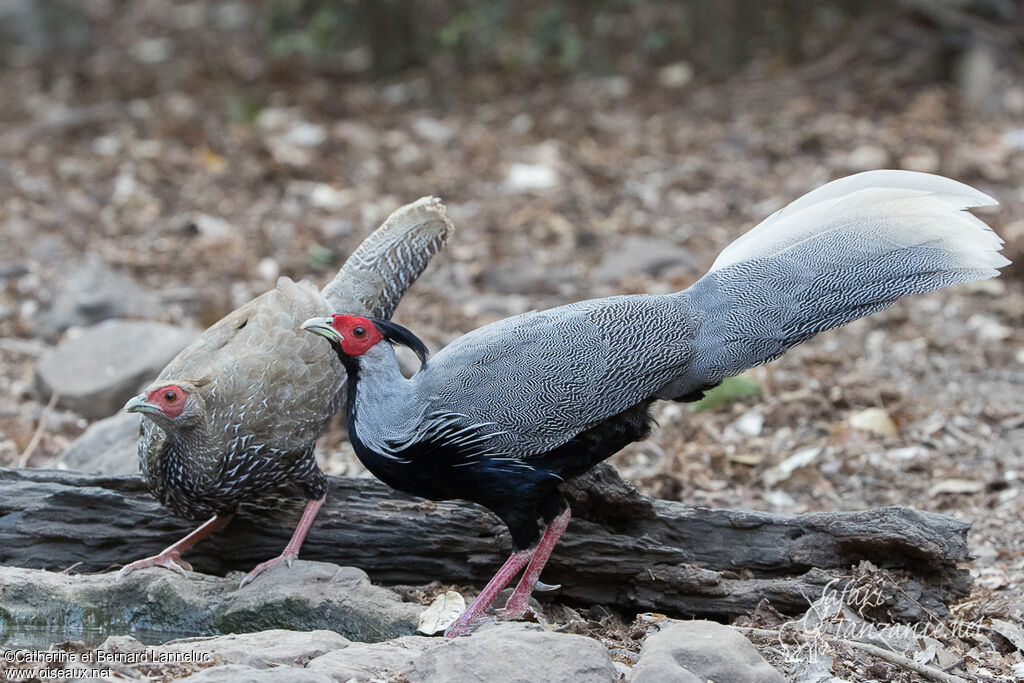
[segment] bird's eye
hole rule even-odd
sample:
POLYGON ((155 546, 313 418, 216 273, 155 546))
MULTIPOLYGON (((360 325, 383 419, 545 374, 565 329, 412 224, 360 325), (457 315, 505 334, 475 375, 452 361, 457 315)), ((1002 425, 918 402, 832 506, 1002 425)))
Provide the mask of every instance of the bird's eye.
POLYGON ((353 328, 353 335, 357 338, 361 338, 365 337, 366 333, 366 329, 362 326, 353 328))
POLYGON ((177 400, 178 396, 175 391, 167 391, 164 395, 165 401, 169 403, 173 403, 177 400))

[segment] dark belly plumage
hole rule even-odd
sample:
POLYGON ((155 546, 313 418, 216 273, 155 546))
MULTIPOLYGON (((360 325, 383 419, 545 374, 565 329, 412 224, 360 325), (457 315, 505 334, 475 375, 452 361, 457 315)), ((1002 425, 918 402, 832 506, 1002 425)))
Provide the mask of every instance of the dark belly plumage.
POLYGON ((481 505, 498 515, 508 526, 516 548, 528 548, 540 538, 539 518, 547 522, 565 506, 558 489, 559 484, 588 470, 632 442, 646 438, 650 432, 652 421, 648 411, 651 401, 646 401, 594 425, 568 442, 550 451, 514 460, 491 457, 441 441, 419 441, 387 457, 367 447, 359 437, 357 416, 350 413, 349 436, 358 457, 372 474, 396 490, 433 500, 464 499, 481 505))

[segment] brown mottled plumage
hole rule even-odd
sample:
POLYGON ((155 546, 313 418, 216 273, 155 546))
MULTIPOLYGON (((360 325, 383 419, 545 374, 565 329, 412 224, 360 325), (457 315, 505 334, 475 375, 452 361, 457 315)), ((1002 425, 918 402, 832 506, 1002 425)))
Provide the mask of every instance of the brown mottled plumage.
POLYGON ((153 494, 180 516, 197 519, 214 516, 194 533, 157 555, 125 566, 123 573, 145 566, 160 565, 179 570, 188 567, 179 556, 206 535, 226 525, 242 500, 291 481, 301 486, 310 503, 284 554, 255 568, 243 584, 268 567, 293 560, 326 492, 326 480, 314 457, 314 444, 344 400, 345 371, 335 354, 298 328, 304 320, 342 310, 354 310, 384 318, 390 317, 399 300, 450 236, 452 227, 438 198, 425 198, 398 210, 354 252, 333 280, 320 292, 310 283, 280 278, 276 287, 226 315, 167 365, 153 384, 126 405, 126 410, 145 414, 139 440, 139 464, 153 494))

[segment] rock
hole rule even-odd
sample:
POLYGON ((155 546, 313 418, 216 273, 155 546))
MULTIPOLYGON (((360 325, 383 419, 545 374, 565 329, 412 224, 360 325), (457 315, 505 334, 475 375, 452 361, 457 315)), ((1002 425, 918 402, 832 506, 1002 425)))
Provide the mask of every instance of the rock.
POLYGON ((228 238, 233 234, 234 230, 231 224, 222 217, 196 212, 190 215, 190 221, 197 231, 199 235, 212 241, 221 240, 228 238))
POLYGON ((954 78, 962 97, 963 101, 978 111, 987 114, 993 114, 998 112, 1001 97, 1004 87, 1000 77, 1000 49, 986 40, 980 39, 972 39, 954 67, 954 78))
POLYGON ((879 146, 867 145, 862 145, 851 151, 846 157, 845 166, 852 171, 862 171, 879 169, 888 167, 889 163, 889 154, 887 150, 879 146))
POLYGON ((28 267, 23 262, 9 261, 0 262, 0 280, 13 279, 19 278, 29 273, 28 267))
POLYGON ((138 62, 145 65, 151 66, 163 63, 172 57, 174 46, 173 42, 167 38, 158 37, 156 38, 147 38, 139 40, 132 44, 129 50, 130 55, 138 62))
POLYGON ((168 362, 197 336, 197 330, 148 321, 109 320, 90 328, 75 338, 66 340, 42 355, 36 367, 36 384, 45 398, 55 391, 60 395, 59 404, 91 419, 100 419, 114 414, 147 381, 155 377, 168 362))
POLYGON ((447 145, 455 137, 455 132, 450 125, 440 120, 429 117, 418 117, 412 123, 412 129, 415 134, 421 138, 437 145, 447 145))
POLYGON ((59 0, 0 0, 0 57, 8 52, 12 46, 17 46, 31 61, 41 61, 45 58, 77 59, 87 53, 94 44, 94 36, 91 29, 92 23, 86 11, 76 3, 59 0))
POLYGON ((292 122, 280 139, 281 142, 287 145, 299 147, 315 147, 321 145, 327 138, 327 131, 323 126, 299 120, 292 122))
POLYGON ((352 680, 361 681, 393 680, 412 667, 417 656, 428 647, 437 643, 438 639, 422 637, 404 637, 389 642, 376 644, 362 643, 352 643, 346 648, 325 654, 313 660, 306 666, 306 670, 312 674, 328 675, 332 680, 346 683, 352 680))
POLYGON ((548 189, 558 186, 560 182, 558 172, 552 167, 541 164, 534 164, 514 163, 510 165, 506 179, 506 187, 510 193, 522 193, 548 189))
POLYGON ((686 85, 692 81, 694 76, 694 69, 688 62, 682 61, 669 64, 660 68, 657 73, 658 84, 665 88, 674 89, 680 88, 686 85))
POLYGON ((208 668, 184 678, 174 679, 182 682, 199 683, 333 683, 334 679, 328 676, 312 674, 301 668, 289 667, 281 667, 261 670, 241 665, 227 665, 208 668))
POLYGON ((549 295, 558 293, 560 283, 565 282, 565 277, 557 271, 529 261, 503 262, 489 268, 480 276, 479 285, 484 290, 506 294, 549 295))
POLYGON ((242 665, 256 669, 267 669, 284 666, 296 666, 305 667, 307 663, 329 652, 348 647, 351 641, 333 631, 317 630, 307 632, 281 629, 272 629, 260 632, 222 635, 210 637, 178 639, 149 649, 161 653, 207 653, 218 656, 227 664, 242 665))
MULTIPOLYGON (((378 641, 413 634, 422 606, 403 602, 394 592, 372 585, 362 570, 299 560, 292 568, 282 567, 268 572, 243 589, 238 589, 238 577, 223 578, 194 573, 185 576, 160 568, 141 569, 117 581, 115 573, 78 575, 14 567, 0 567, 0 640, 22 643, 27 639, 74 640, 89 635, 133 633, 143 640, 163 640, 176 635, 214 635, 220 633, 248 633, 271 629, 306 631, 329 630, 343 637, 332 642, 343 643, 344 639, 378 641)), ((310 658, 322 653, 325 640, 320 639, 316 648, 309 650, 310 658)))
POLYGON ((486 624, 470 636, 443 642, 426 650, 416 658, 412 667, 403 673, 410 683, 429 682, 467 683, 479 681, 508 681, 512 683, 547 680, 580 683, 608 683, 619 678, 605 647, 595 640, 583 636, 546 632, 536 625, 512 622, 486 624))
POLYGON ((251 591, 247 589, 229 592, 219 606, 218 625, 219 630, 235 632, 287 627, 306 630, 325 628, 338 632, 353 640, 373 642, 415 633, 422 606, 403 602, 397 594, 389 590, 373 586, 365 573, 359 569, 318 562, 296 562, 294 567, 280 566, 261 575, 259 589, 251 591))
POLYGON ((111 318, 124 317, 148 317, 161 306, 157 295, 144 289, 131 277, 115 270, 96 258, 91 257, 71 272, 54 297, 51 309, 40 315, 34 331, 36 335, 52 340, 71 327, 85 327, 111 318))
POLYGON ((717 622, 696 620, 672 622, 646 639, 633 672, 631 683, 658 683, 662 681, 701 682, 708 681, 736 683, 785 683, 785 678, 766 661, 742 634, 717 622))
POLYGON ((696 270, 697 265, 689 251, 669 242, 645 237, 627 237, 617 249, 611 249, 593 273, 594 278, 601 283, 611 284, 628 275, 645 274, 658 277, 671 269, 689 273, 696 270))
POLYGON ((137 448, 141 415, 120 412, 90 425, 86 431, 73 441, 60 457, 59 463, 69 469, 108 475, 133 474, 138 471, 137 448))

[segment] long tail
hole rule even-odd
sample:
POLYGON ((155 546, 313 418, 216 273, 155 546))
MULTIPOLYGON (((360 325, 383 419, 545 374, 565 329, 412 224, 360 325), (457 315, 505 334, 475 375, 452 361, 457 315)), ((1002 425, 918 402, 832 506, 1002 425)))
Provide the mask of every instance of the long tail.
POLYGON ((444 246, 454 230, 441 200, 435 197, 424 197, 395 211, 378 229, 369 236, 347 260, 334 279, 322 289, 322 294, 337 312, 358 312, 385 319, 390 318, 402 297, 424 270, 432 257, 444 246))
POLYGON ((700 319, 692 368, 673 387, 680 395, 711 386, 746 369, 773 360, 792 347, 821 332, 885 308, 902 296, 930 291, 954 284, 994 277, 1009 261, 999 253, 1003 242, 985 223, 962 209, 997 204, 994 199, 962 183, 932 174, 887 170, 862 173, 828 183, 779 210, 722 251, 708 273, 685 292, 700 319))

